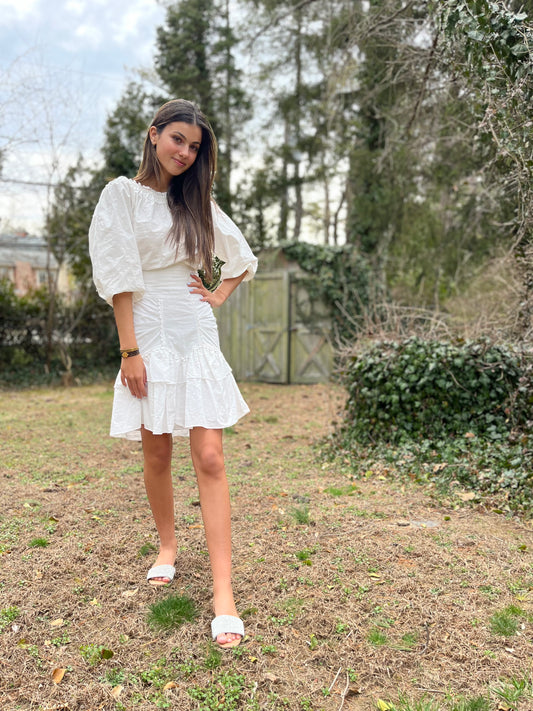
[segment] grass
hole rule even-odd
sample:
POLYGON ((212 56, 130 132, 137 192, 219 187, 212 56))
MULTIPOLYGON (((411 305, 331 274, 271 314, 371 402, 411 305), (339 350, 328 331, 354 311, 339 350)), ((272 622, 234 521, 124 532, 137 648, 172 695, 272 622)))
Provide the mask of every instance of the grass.
POLYGON ((489 620, 491 632, 495 635, 507 637, 515 635, 518 629, 520 622, 520 618, 525 617, 525 612, 519 607, 515 605, 511 605, 502 610, 497 612, 492 615, 489 620))
POLYGON ((491 711, 491 704, 489 699, 485 695, 468 699, 462 699, 456 702, 451 706, 450 711, 491 711))
POLYGON ((33 539, 28 543, 28 547, 33 548, 46 548, 50 543, 46 538, 42 537, 38 537, 33 539))
POLYGON ((16 606, 12 606, 0 610, 0 633, 2 633, 9 625, 11 623, 18 618, 20 614, 20 609, 16 606))
POLYGON ((445 497, 432 483, 399 478, 393 464, 368 466, 357 479, 344 459, 317 461, 315 444, 327 433, 339 403, 335 386, 279 387, 245 384, 242 392, 253 410, 224 440, 232 503, 234 577, 236 600, 248 634, 238 649, 221 652, 209 638, 212 615, 209 562, 197 504, 198 493, 186 440, 176 440, 173 457, 178 555, 173 587, 156 590, 144 582, 149 559, 156 553, 156 535, 142 480, 142 452, 139 443, 107 438, 112 389, 103 387, 4 393, 0 501, 0 657, 3 661, 0 707, 4 711, 75 707, 143 711, 160 708, 214 711, 233 707, 239 711, 338 711, 347 688, 343 710, 376 711, 378 700, 404 711, 494 711, 506 705, 517 711, 532 709, 529 662, 533 655, 531 605, 533 560, 530 523, 445 497), (517 626, 512 637, 493 632, 504 618, 517 626), (187 620, 181 602, 173 609, 175 597, 192 601, 194 616, 187 620), (50 680, 53 669, 68 669, 59 684, 50 680), (28 547, 28 542, 42 537, 52 543, 46 547, 28 547))
POLYGON ((144 557, 156 553, 158 549, 156 548, 158 547, 151 543, 145 543, 147 544, 143 544, 139 550, 139 556, 144 557))
POLYGON ((199 708, 206 711, 220 709, 224 709, 224 711, 233 711, 239 708, 241 699, 246 688, 246 682, 245 677, 241 674, 227 672, 215 674, 212 682, 208 683, 205 687, 197 686, 193 686, 188 692, 191 697, 199 702, 199 708))
POLYGON ((309 507, 305 505, 300 507, 295 507, 291 510, 291 514, 295 521, 299 525, 309 525, 311 522, 309 507))
POLYGON ((500 682, 490 690, 496 697, 512 707, 524 700, 528 700, 533 701, 533 682, 531 678, 524 677, 520 678, 513 678, 509 680, 500 682))
POLYGON ((194 601, 190 598, 186 596, 173 595, 150 605, 147 619, 148 625, 157 630, 163 630, 169 632, 176 629, 186 622, 193 622, 197 615, 194 601))
POLYGON ((389 640, 386 634, 379 629, 375 628, 369 631, 367 635, 367 640, 371 645, 375 647, 379 647, 387 644, 389 640))

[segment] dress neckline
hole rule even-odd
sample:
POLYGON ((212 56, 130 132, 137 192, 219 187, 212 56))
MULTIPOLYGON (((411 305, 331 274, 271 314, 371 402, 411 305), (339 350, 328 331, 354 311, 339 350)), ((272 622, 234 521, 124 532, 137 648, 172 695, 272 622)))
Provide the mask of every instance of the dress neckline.
POLYGON ((147 185, 145 185, 133 179, 131 179, 133 183, 146 191, 148 191, 153 194, 158 196, 162 196, 166 198, 167 194, 166 190, 164 192, 156 190, 153 188, 147 185))

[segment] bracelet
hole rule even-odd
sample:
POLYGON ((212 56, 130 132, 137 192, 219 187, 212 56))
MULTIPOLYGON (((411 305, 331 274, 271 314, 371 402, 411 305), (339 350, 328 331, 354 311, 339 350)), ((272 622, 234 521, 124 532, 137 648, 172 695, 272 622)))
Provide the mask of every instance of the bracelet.
POLYGON ((121 358, 125 359, 131 357, 136 356, 140 354, 140 352, 138 348, 131 348, 129 349, 124 349, 120 351, 121 354, 121 358))

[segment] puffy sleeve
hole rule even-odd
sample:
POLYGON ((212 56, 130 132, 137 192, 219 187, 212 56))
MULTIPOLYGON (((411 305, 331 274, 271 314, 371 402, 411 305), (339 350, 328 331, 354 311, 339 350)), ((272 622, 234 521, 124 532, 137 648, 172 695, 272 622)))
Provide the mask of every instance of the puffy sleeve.
POLYGON ((141 298, 145 290, 141 262, 133 227, 133 197, 126 178, 117 178, 106 185, 95 209, 89 231, 89 249, 93 270, 93 278, 98 294, 111 305, 113 295, 124 292, 133 292, 134 301, 141 298))
POLYGON ((221 279, 233 278, 247 272, 244 281, 251 280, 255 274, 258 260, 254 255, 240 230, 235 224, 216 204, 212 202, 212 207, 215 243, 215 255, 224 262, 221 271, 221 279))

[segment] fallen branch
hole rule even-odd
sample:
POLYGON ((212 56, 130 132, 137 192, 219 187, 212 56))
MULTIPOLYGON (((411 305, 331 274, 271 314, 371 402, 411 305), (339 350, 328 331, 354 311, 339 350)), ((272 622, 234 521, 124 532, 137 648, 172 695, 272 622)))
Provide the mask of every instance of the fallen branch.
POLYGON ((350 682, 349 675, 347 671, 346 674, 346 684, 341 696, 341 703, 339 707, 338 711, 341 711, 344 705, 345 700, 349 690, 350 682))

